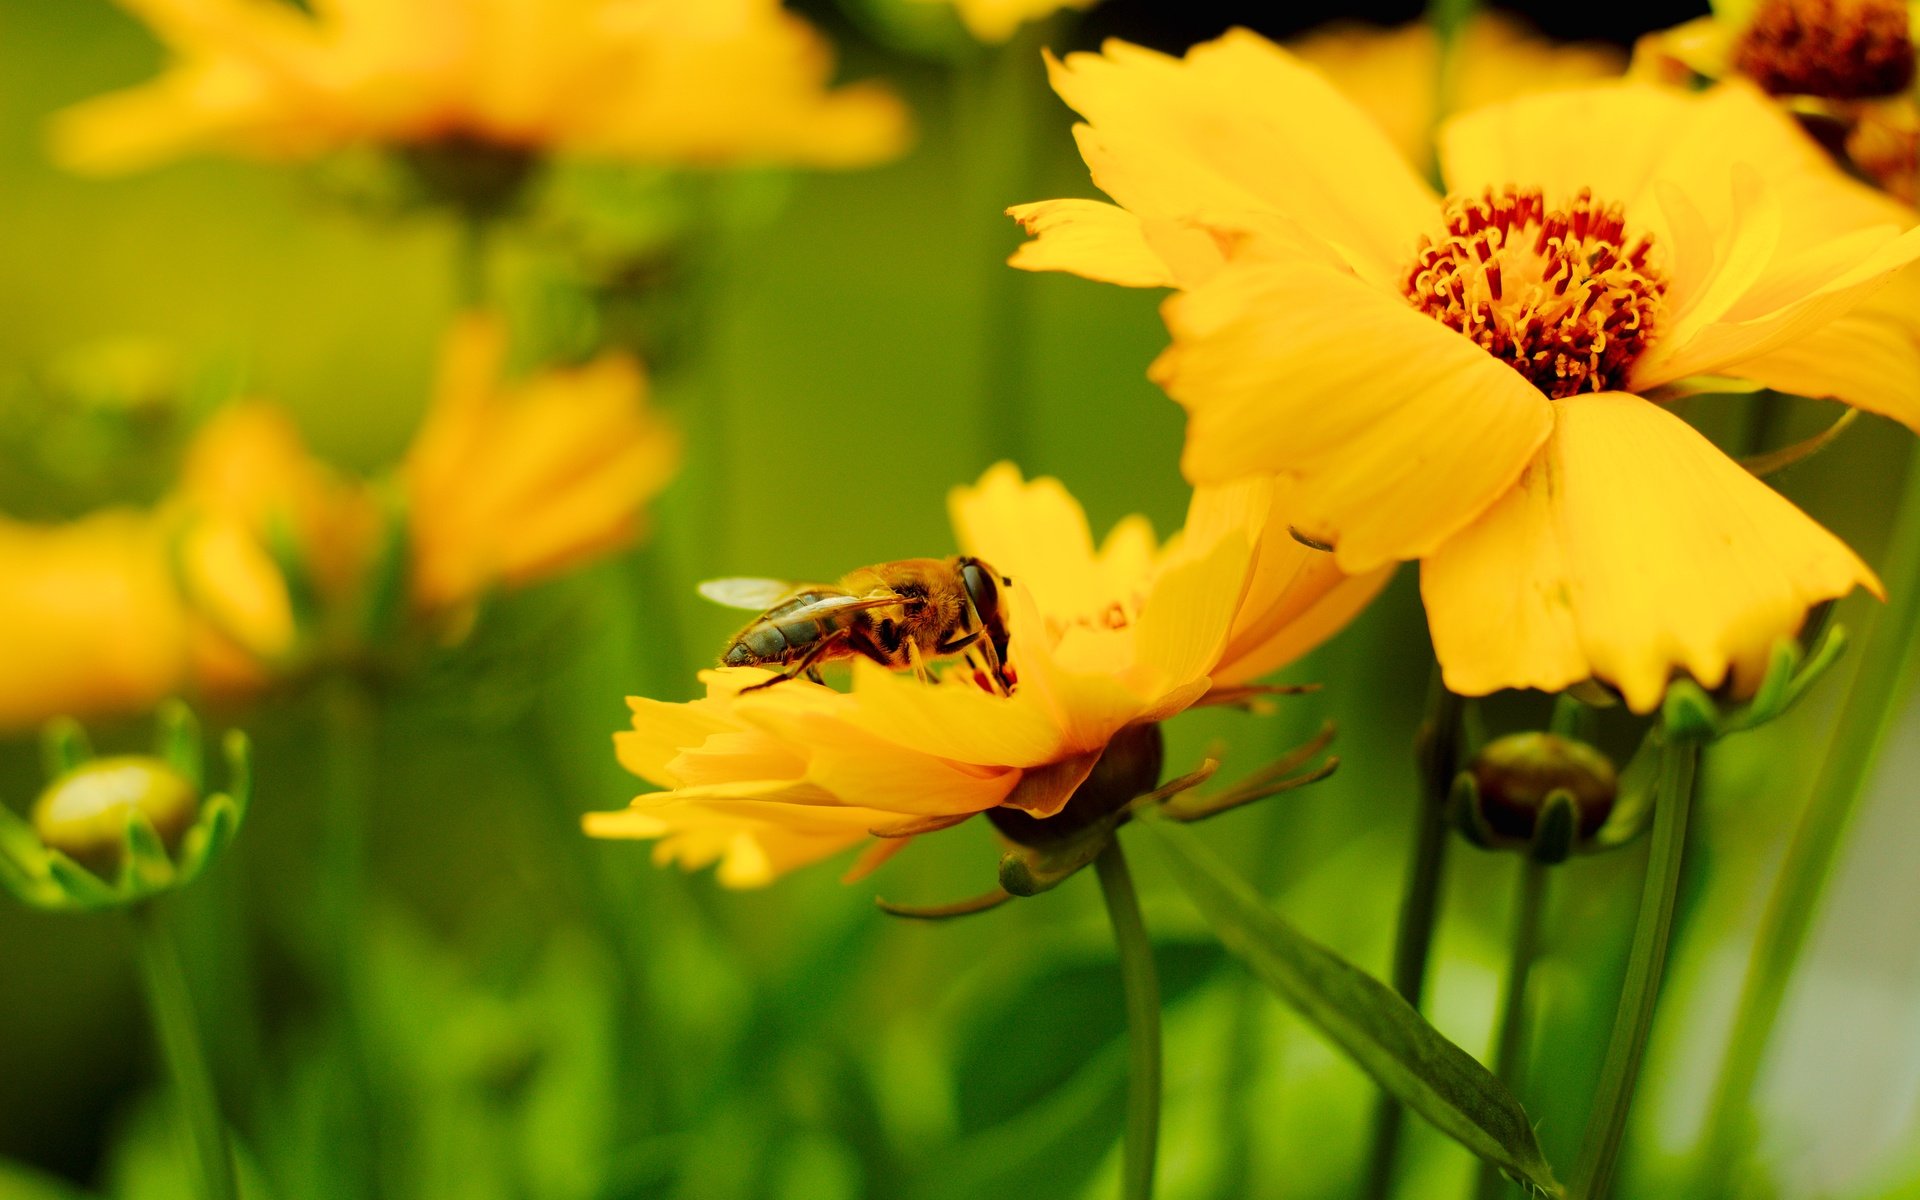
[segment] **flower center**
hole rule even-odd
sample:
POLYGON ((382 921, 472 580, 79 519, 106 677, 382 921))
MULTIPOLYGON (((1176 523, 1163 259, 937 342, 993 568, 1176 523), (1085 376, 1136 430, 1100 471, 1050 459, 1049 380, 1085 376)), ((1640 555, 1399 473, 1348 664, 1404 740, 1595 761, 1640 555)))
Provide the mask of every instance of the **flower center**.
POLYGON ((1734 66, 1771 94, 1816 96, 1833 99, 1856 99, 1903 92, 1915 79, 1915 52, 1905 0, 1762 0, 1734 49, 1734 66))
POLYGON ((1465 336, 1514 368, 1551 399, 1617 388, 1654 333, 1667 280, 1649 264, 1652 241, 1644 235, 1628 242, 1620 206, 1598 204, 1584 188, 1565 209, 1547 209, 1541 189, 1509 186, 1478 197, 1449 197, 1445 206, 1446 232, 1437 239, 1424 237, 1403 282, 1403 292, 1418 309, 1465 336))

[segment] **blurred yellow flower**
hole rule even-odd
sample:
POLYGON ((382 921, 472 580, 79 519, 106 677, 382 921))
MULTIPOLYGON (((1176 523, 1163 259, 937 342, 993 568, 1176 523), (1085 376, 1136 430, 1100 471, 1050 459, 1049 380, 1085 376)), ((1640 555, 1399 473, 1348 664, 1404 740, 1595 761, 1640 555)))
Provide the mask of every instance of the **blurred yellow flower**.
POLYGON ((1043 19, 1063 10, 1092 8, 1099 0, 913 0, 917 3, 942 3, 951 5, 972 35, 981 42, 996 44, 1008 42, 1023 24, 1043 19))
POLYGON ((1317 30, 1289 44, 1294 53, 1320 70, 1342 93, 1368 114, 1409 160, 1423 167, 1432 160, 1434 127, 1443 116, 1528 94, 1622 73, 1626 57, 1612 47, 1595 44, 1557 44, 1537 36, 1518 20, 1497 12, 1481 11, 1471 17, 1460 31, 1454 50, 1456 65, 1445 93, 1446 112, 1437 111, 1443 100, 1439 38, 1431 24, 1421 20, 1390 29, 1343 22, 1317 30))
POLYGON ((645 405, 646 380, 637 361, 614 353, 573 369, 549 369, 507 385, 501 379, 507 332, 497 320, 475 316, 461 320, 445 341, 435 397, 402 468, 413 560, 412 589, 417 606, 432 612, 457 608, 495 587, 516 587, 537 581, 632 540, 642 529, 644 507, 671 479, 679 459, 679 438, 645 405))
POLYGON ((1920 4, 1905 0, 1722 0, 1712 14, 1644 37, 1635 46, 1631 73, 1651 81, 1684 84, 1743 75, 1810 121, 1840 126, 1833 142, 1842 145, 1850 161, 1889 193, 1910 204, 1920 197, 1920 95, 1916 95, 1916 28, 1920 28, 1920 4))
POLYGON ((169 573, 166 552, 167 531, 147 513, 116 508, 58 526, 33 526, 0 519, 0 684, 0 728, 24 730, 58 714, 88 715, 147 709, 179 688, 187 667, 187 617, 169 573))
POLYGON ((1920 313, 1895 275, 1920 255, 1913 213, 1842 176, 1789 118, 1742 85, 1696 95, 1644 85, 1608 84, 1520 99, 1452 119, 1443 127, 1439 153, 1451 193, 1443 202, 1369 120, 1313 70, 1259 37, 1239 30, 1177 59, 1121 43, 1053 65, 1055 89, 1090 122, 1075 131, 1096 183, 1121 204, 1058 200, 1012 210, 1034 235, 1015 265, 1183 290, 1164 307, 1173 342, 1152 374, 1190 413, 1184 468, 1197 484, 1275 473, 1291 481, 1296 526, 1356 573, 1394 559, 1425 559, 1422 593, 1449 686, 1472 695, 1507 687, 1561 688, 1592 676, 1617 687, 1636 711, 1656 706, 1673 670, 1743 689, 1757 680, 1772 641, 1796 633, 1811 605, 1878 582, 1847 548, 1646 395, 1696 376, 1728 376, 1920 423, 1920 313))
POLYGON ((769 677, 759 668, 703 672, 708 695, 683 705, 633 698, 633 731, 615 735, 621 763, 663 791, 639 796, 627 810, 590 815, 585 828, 596 837, 657 839, 656 860, 696 868, 718 861, 723 883, 750 887, 886 832, 855 870, 870 868, 910 839, 1004 804, 1045 819, 1059 814, 1112 739, 1129 727, 1160 720, 1296 659, 1342 627, 1385 584, 1388 569, 1349 579, 1325 555, 1297 544, 1279 510, 1283 491, 1268 481, 1250 481, 1196 493, 1184 532, 1159 547, 1143 518, 1124 520, 1096 549, 1083 510, 1055 479, 1026 480, 1005 463, 954 494, 950 508, 961 545, 1012 578, 1011 662, 1017 685, 1009 697, 982 690, 969 671, 951 670, 932 686, 859 659, 849 693, 797 680, 742 696, 741 688, 769 677))
POLYGON ((269 159, 302 159, 353 145, 410 146, 457 142, 675 164, 784 163, 837 166, 871 163, 899 152, 906 136, 906 111, 889 89, 870 83, 831 88, 832 49, 817 32, 774 0, 451 0, 326 0, 307 9, 281 0, 122 0, 168 46, 172 62, 156 80, 78 105, 59 116, 55 130, 56 154, 73 169, 104 173, 142 168, 189 153, 212 151, 269 159))
POLYGON ((178 529, 174 563, 188 605, 206 628, 198 643, 199 685, 212 692, 249 691, 263 684, 275 666, 286 666, 303 647, 300 638, 318 631, 299 628, 294 592, 309 593, 316 611, 337 613, 361 586, 379 537, 380 511, 364 485, 344 479, 310 454, 286 412, 263 402, 245 402, 224 407, 195 437, 168 508, 178 529))

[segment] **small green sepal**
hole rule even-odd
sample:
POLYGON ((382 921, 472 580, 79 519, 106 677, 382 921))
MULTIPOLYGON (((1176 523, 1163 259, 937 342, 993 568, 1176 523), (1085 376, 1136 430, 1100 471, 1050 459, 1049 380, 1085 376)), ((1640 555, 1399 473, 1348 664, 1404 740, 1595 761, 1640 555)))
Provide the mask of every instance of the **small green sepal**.
MULTIPOLYGON (((1095 861, 1124 824, 1136 817, 1157 817, 1184 824, 1197 822, 1327 778, 1339 765, 1336 757, 1312 764, 1333 741, 1336 729, 1329 721, 1313 738, 1220 792, 1205 796, 1194 790, 1211 779, 1221 765, 1213 758, 1204 759, 1194 771, 1156 787, 1151 786, 1161 770, 1161 742, 1157 725, 1134 726, 1115 738, 1066 804, 1053 817, 1037 818, 1022 809, 1003 806, 987 813, 1008 846, 998 865, 998 888, 977 897, 935 906, 910 906, 877 899, 877 906, 891 915, 926 920, 942 920, 988 910, 1012 898, 1029 898, 1050 891, 1095 861)), ((871 831, 881 837, 911 836, 955 822, 939 819, 932 822, 918 821, 871 831)))
POLYGON ((1670 739, 1705 743, 1735 733, 1753 730, 1785 714, 1838 659, 1849 640, 1844 627, 1830 625, 1810 651, 1804 651, 1796 639, 1780 639, 1771 649, 1767 671, 1750 699, 1744 703, 1724 706, 1694 681, 1680 678, 1670 685, 1661 709, 1661 726, 1670 739))

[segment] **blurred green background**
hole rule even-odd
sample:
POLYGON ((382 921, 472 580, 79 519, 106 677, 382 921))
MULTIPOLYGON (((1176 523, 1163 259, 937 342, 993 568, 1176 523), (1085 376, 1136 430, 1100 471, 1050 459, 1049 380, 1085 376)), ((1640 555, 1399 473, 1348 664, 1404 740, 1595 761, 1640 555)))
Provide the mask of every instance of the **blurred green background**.
MULTIPOLYGON (((918 147, 899 163, 861 173, 664 180, 610 168, 565 168, 545 183, 538 218, 500 240, 493 265, 529 361, 632 340, 653 360, 659 399, 691 434, 689 458, 644 549, 495 605, 472 646, 424 678, 380 695, 372 720, 368 1005, 355 1016, 377 1071, 349 1079, 325 964, 313 952, 323 767, 316 695, 214 713, 257 738, 257 803, 234 853, 177 901, 229 1108, 260 1172, 280 1197, 350 1196, 366 1168, 341 1131, 368 1131, 385 1195, 431 1197, 946 1197, 1111 1195, 1115 1185, 1125 1057, 1113 950, 1090 882, 946 926, 895 923, 873 911, 870 896, 935 903, 988 887, 996 850, 981 822, 920 843, 865 884, 844 888, 826 866, 744 894, 651 867, 645 845, 590 843, 575 832, 579 812, 618 806, 636 789, 608 752, 631 692, 683 699, 737 620, 693 597, 693 581, 725 573, 828 578, 862 562, 951 551, 945 493, 1002 455, 1067 481, 1101 530, 1135 510, 1170 532, 1183 511, 1179 412, 1143 376, 1163 340, 1154 294, 998 269, 1017 233, 994 215, 1006 202, 1092 193, 1067 135, 1069 113, 1016 72, 1036 150, 960 119, 947 67, 888 51, 818 4, 853 76, 893 79, 918 112, 918 147), (969 176, 960 148, 980 136, 1006 138, 998 176, 969 176), (1014 370, 1022 428, 982 401, 990 372, 1014 370), (596 310, 593 280, 662 280, 596 310), (656 256, 661 229, 695 234, 687 257, 656 256)), ((288 170, 202 159, 112 183, 69 178, 46 162, 43 119, 62 105, 149 76, 160 52, 135 22, 101 2, 0 1, 0 510, 47 520, 160 491, 185 433, 210 404, 249 393, 288 404, 319 453, 356 469, 393 461, 423 410, 437 342, 454 310, 451 223, 388 205, 366 163, 288 170), (52 452, 89 370, 160 370, 168 398, 93 459, 52 452)), ((1920 816, 1909 801, 1920 758, 1906 720, 1854 837, 1764 1080, 1765 1155, 1780 1197, 1920 1197, 1920 816)), ((1412 569, 1361 621, 1285 678, 1328 685, 1268 718, 1199 713, 1172 726, 1171 772, 1223 739, 1229 772, 1249 770, 1333 718, 1344 766, 1331 781, 1213 823, 1204 834, 1310 933, 1384 971, 1414 794, 1410 747, 1429 663, 1412 569)), ((1337 1197, 1356 1189, 1373 1087, 1229 963, 1143 853, 1147 917, 1162 946, 1168 1017, 1165 1197, 1337 1197)), ((0 905, 0 1158, 0 1197, 186 1195, 156 1104, 157 1072, 116 922, 35 914, 0 905)), ((1711 754, 1676 945, 1620 1194, 1660 1198, 1694 1131, 1764 890, 1816 761, 1847 666, 1787 721, 1711 754)), ((1552 1160, 1571 1161, 1607 1030, 1645 853, 1640 846, 1556 871, 1532 1071, 1521 1092, 1552 1160)), ((1476 1054, 1487 1048, 1516 864, 1461 845, 1453 860, 1429 1013, 1476 1054)), ((1778 485, 1876 561, 1907 436, 1871 417, 1778 485)), ((1098 12, 1060 44, 1118 31, 1177 47, 1262 7, 1138 4, 1098 12)), ((1465 1154, 1417 1128, 1402 1195, 1458 1194, 1473 1168, 1465 1154)), ((1554 31, 1617 40, 1691 14, 1591 11, 1554 31)), ((39 787, 32 744, 0 745, 0 796, 21 809, 39 787)), ((1486 705, 1495 730, 1544 719, 1533 697, 1486 705)), ((1709 430, 1733 430, 1740 401, 1704 398, 1689 413, 1709 430)), ((145 738, 139 721, 101 728, 109 746, 145 738)), ((1828 416, 1807 404, 1781 441, 1828 416)), ((1340 11, 1290 13, 1281 35, 1340 11)), ((1872 609, 1856 597, 1838 615, 1857 628, 1872 609)))

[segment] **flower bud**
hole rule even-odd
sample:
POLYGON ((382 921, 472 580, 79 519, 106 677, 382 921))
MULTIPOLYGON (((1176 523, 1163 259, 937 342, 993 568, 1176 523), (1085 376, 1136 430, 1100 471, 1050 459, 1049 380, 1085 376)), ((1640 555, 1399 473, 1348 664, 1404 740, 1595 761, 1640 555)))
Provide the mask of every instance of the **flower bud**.
POLYGON ((1543 862, 1561 862, 1573 849, 1586 845, 1601 830, 1613 808, 1618 789, 1617 772, 1608 757, 1587 744, 1553 734, 1534 732, 1509 735, 1487 745, 1464 772, 1453 798, 1456 822, 1471 840, 1492 848, 1526 848, 1543 862))
POLYGON ((116 879, 125 858, 127 829, 137 813, 146 817, 170 854, 195 820, 200 802, 195 788, 181 773, 157 757, 127 756, 91 760, 59 777, 42 792, 33 809, 32 820, 36 832, 48 848, 59 850, 105 881, 116 879))

